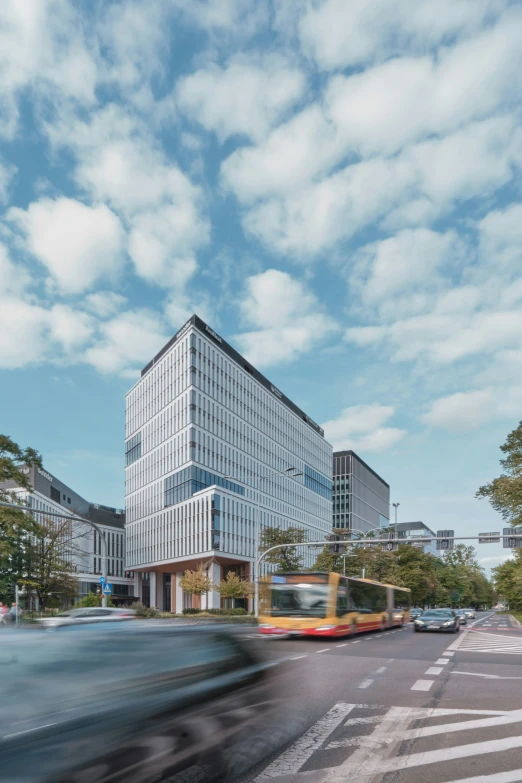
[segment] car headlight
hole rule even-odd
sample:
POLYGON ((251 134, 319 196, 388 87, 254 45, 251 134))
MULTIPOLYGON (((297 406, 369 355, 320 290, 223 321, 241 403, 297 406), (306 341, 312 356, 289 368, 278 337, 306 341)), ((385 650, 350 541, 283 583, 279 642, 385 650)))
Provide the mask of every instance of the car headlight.
POLYGON ((445 621, 447 622, 443 623, 443 627, 445 627, 449 626, 453 624, 453 621, 445 621))
POLYGON ((317 627, 316 627, 315 631, 330 630, 331 630, 337 627, 338 626, 332 625, 325 625, 317 627))
POLYGON ((415 621, 416 626, 417 625, 425 625, 424 621, 417 619, 415 621))

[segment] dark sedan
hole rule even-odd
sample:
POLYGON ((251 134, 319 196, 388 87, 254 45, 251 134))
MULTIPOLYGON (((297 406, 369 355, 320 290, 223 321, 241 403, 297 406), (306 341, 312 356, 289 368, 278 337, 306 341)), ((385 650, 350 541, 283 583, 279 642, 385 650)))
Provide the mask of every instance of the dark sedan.
POLYGON ((134 622, 62 628, 53 634, 43 631, 0 633, 0 778, 27 783, 143 783, 153 781, 224 781, 241 771, 245 764, 256 763, 251 745, 260 721, 274 725, 279 703, 272 698, 271 667, 254 657, 244 641, 221 626, 160 627, 134 622), (245 741, 252 750, 244 752, 245 741))
POLYGON ((414 622, 414 632, 427 631, 439 631, 453 633, 457 633, 460 628, 460 622, 458 617, 453 610, 438 610, 428 610, 422 613, 414 622))

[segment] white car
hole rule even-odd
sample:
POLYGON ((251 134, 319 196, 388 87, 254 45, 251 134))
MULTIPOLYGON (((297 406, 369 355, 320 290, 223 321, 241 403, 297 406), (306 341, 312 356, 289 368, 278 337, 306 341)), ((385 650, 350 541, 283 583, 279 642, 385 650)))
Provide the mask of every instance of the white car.
POLYGON ((53 617, 42 618, 37 621, 47 628, 54 628, 66 625, 92 623, 111 621, 118 621, 132 619, 136 618, 135 610, 126 608, 114 608, 87 607, 67 610, 53 617))
POLYGON ((475 619, 475 610, 472 608, 465 608, 460 611, 463 611, 466 615, 468 619, 475 619))

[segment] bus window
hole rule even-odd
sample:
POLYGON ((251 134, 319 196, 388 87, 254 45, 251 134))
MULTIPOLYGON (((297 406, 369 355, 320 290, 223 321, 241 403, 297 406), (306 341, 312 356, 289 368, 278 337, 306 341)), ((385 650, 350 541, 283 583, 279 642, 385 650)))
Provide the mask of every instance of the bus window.
POLYGON ((359 612, 364 613, 379 613, 385 611, 387 603, 386 588, 382 586, 355 580, 350 580, 350 590, 354 604, 359 612))
POLYGON ((394 608, 404 611, 409 610, 410 606, 410 592, 394 588, 394 608))

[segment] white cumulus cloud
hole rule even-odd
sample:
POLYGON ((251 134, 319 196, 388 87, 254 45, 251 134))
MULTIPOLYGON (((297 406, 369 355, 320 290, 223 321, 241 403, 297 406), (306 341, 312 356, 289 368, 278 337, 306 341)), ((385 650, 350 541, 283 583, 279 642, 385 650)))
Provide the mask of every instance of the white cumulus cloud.
POLYGON ((406 435, 405 430, 393 427, 384 426, 393 416, 395 412, 393 406, 384 406, 376 403, 351 406, 343 409, 337 418, 322 423, 326 439, 332 443, 334 450, 346 450, 351 449, 360 452, 381 452, 390 449, 406 435))
POLYGON ((19 226, 25 236, 27 250, 44 265, 61 290, 68 293, 79 293, 89 289, 101 279, 114 279, 121 270, 123 263, 124 233, 118 217, 104 204, 88 206, 74 199, 62 197, 55 199, 45 198, 30 204, 26 211, 12 208, 8 217, 19 226))
POLYGON ((302 96, 305 88, 304 74, 274 56, 260 63, 243 59, 232 60, 224 67, 209 65, 182 79, 177 88, 179 106, 188 116, 197 121, 208 131, 214 131, 221 142, 234 135, 242 135, 258 141, 264 137, 268 131, 302 96))
POLYGON ((246 279, 246 297, 241 303, 241 312, 244 322, 254 329, 237 334, 234 338, 251 362, 257 366, 264 367, 294 360, 299 356, 308 352, 336 331, 338 327, 332 319, 320 311, 320 306, 314 294, 307 288, 303 282, 292 277, 288 273, 270 269, 246 279))

